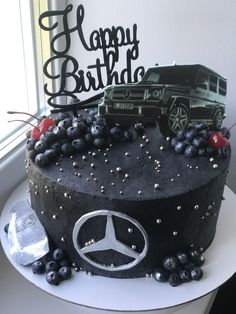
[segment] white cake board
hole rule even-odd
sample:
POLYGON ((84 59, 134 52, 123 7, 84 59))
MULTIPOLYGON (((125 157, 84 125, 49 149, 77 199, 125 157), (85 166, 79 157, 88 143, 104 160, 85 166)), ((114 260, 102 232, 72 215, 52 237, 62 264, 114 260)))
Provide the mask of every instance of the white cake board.
POLYGON ((27 181, 25 181, 15 190, 8 200, 3 210, 0 221, 0 235, 3 248, 9 260, 12 264, 25 278, 38 287, 51 294, 64 300, 80 305, 97 309, 120 311, 148 311, 168 308, 183 304, 197 299, 208 294, 216 289, 226 281, 235 273, 236 267, 236 229, 235 225, 236 217, 236 195, 227 187, 225 187, 224 195, 225 199, 222 204, 218 222, 216 235, 210 247, 205 253, 206 261, 203 267, 204 275, 203 279, 197 282, 186 283, 174 288, 167 283, 158 283, 152 278, 126 279, 115 279, 96 276, 89 276, 83 272, 73 273, 73 278, 67 281, 62 282, 59 286, 51 286, 46 282, 45 275, 37 275, 33 274, 31 268, 18 265, 13 259, 9 253, 8 242, 7 236, 4 231, 4 226, 10 221, 10 213, 12 206, 17 202, 29 198, 27 181))

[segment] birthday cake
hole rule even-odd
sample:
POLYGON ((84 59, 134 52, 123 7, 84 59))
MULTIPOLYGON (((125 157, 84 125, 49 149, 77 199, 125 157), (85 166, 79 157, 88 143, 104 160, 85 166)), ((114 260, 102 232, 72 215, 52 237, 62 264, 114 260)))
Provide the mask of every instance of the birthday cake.
MULTIPOLYGON (((79 117, 70 117, 60 113, 54 120, 56 125, 52 126, 49 132, 44 133, 39 141, 29 139, 27 143, 27 169, 30 189, 31 205, 55 246, 64 250, 75 267, 96 275, 121 278, 140 277, 155 274, 155 270, 160 269, 166 261, 165 269, 176 270, 176 265, 181 263, 181 256, 192 255, 192 260, 197 260, 197 265, 201 264, 202 254, 210 245, 214 237, 230 160, 229 146, 227 154, 219 155, 214 148, 206 145, 206 138, 213 134, 203 123, 191 124, 186 132, 180 130, 174 138, 164 137, 160 132, 158 125, 144 126, 139 123, 125 131, 117 126, 108 128, 102 118, 98 116, 95 109, 88 114, 80 112, 79 117), (180 146, 184 146, 185 152, 181 155, 180 146), (201 145, 196 143, 196 139, 202 138, 201 145), (75 136, 75 129, 83 134, 75 136), (194 144, 190 144, 190 135, 194 144), (58 149, 57 158, 54 151, 58 149), (201 153, 203 146, 205 154, 201 153), (68 131, 63 133, 62 128, 68 131)), ((164 274, 159 271, 159 279, 164 274)))

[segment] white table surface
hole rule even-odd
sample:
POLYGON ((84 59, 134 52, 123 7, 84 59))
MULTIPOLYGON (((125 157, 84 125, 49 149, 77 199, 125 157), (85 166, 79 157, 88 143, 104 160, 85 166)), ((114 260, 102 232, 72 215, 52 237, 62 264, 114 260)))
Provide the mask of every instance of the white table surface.
POLYGON ((224 193, 225 201, 223 201, 218 222, 216 235, 213 242, 210 247, 205 253, 206 261, 203 267, 204 275, 202 281, 186 283, 174 288, 167 283, 159 283, 151 278, 127 279, 114 279, 97 276, 89 276, 82 272, 77 273, 73 273, 73 278, 67 281, 62 282, 59 286, 52 286, 47 283, 44 275, 34 275, 29 267, 24 267, 19 265, 14 261, 9 253, 7 237, 3 229, 6 223, 8 223, 10 218, 10 211, 14 203, 29 198, 27 182, 25 181, 15 190, 8 200, 2 212, 0 223, 0 235, 3 248, 9 260, 19 273, 36 286, 52 295, 75 304, 81 305, 89 308, 120 311, 152 311, 177 306, 195 300, 204 296, 215 290, 226 281, 235 273, 236 267, 236 228, 235 224, 236 220, 236 196, 227 186, 224 193))

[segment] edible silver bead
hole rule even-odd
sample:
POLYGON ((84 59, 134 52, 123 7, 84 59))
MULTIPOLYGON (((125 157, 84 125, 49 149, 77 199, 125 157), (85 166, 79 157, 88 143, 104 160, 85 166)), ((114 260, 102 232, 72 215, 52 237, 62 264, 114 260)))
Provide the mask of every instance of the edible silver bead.
POLYGON ((159 224, 162 222, 161 219, 156 219, 156 223, 159 224))
POLYGON ((195 209, 199 209, 199 205, 195 205, 194 208, 195 209))
POLYGON ((164 150, 164 146, 160 146, 160 151, 163 151, 164 150))
POLYGON ((178 232, 176 231, 174 231, 173 234, 175 236, 177 236, 178 232))
POLYGON ((219 167, 218 164, 213 164, 212 168, 213 167, 215 169, 217 169, 219 167))
POLYGON ((181 210, 182 208, 182 206, 177 206, 177 210, 181 210))
POLYGON ((159 188, 159 184, 157 183, 155 183, 154 186, 155 189, 158 189, 159 188))
POLYGON ((132 228, 128 228, 128 232, 131 233, 133 232, 133 229, 132 228))
POLYGON ((116 171, 120 173, 122 170, 119 166, 118 168, 117 166, 116 171))

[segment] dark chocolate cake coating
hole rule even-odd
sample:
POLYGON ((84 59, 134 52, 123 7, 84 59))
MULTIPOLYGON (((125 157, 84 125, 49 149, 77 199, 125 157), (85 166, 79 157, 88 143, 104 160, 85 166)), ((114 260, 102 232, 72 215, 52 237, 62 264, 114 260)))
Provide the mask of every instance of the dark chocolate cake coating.
POLYGON ((107 149, 99 150, 94 149, 89 152, 75 156, 71 158, 66 157, 59 159, 57 163, 41 169, 33 163, 29 162, 28 173, 30 185, 31 204, 52 240, 57 246, 65 249, 73 262, 83 269, 98 275, 123 278, 144 276, 152 272, 161 265, 163 258, 179 251, 187 250, 191 247, 204 250, 209 246, 215 235, 217 220, 222 198, 230 157, 224 159, 220 158, 201 157, 189 159, 175 153, 168 142, 162 138, 157 127, 147 129, 145 135, 137 138, 133 143, 116 143, 107 149))

